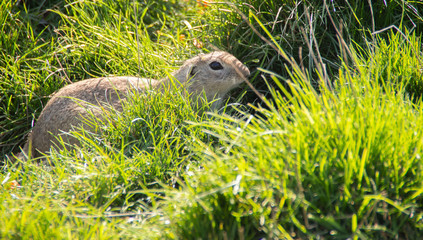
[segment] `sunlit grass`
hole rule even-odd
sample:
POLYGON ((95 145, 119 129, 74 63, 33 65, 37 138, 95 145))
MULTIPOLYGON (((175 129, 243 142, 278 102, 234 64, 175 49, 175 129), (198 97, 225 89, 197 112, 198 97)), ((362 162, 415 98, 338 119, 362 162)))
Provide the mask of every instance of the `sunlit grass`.
MULTIPOLYGON (((269 238, 287 239, 296 238, 324 238, 379 239, 381 234, 389 239, 401 236, 416 239, 421 238, 423 189, 422 144, 423 131, 419 124, 422 120, 422 102, 412 103, 406 93, 406 82, 397 81, 391 82, 389 77, 383 78, 384 83, 377 82, 373 73, 386 69, 384 64, 375 65, 372 61, 356 58, 354 54, 356 72, 346 68, 340 71, 331 90, 324 87, 318 95, 303 76, 293 73, 291 79, 278 79, 273 77, 274 82, 287 81, 289 87, 273 90, 269 108, 257 108, 258 115, 245 114, 243 118, 222 116, 220 121, 207 121, 202 124, 210 134, 221 139, 218 147, 199 144, 199 149, 209 161, 193 177, 186 177, 185 193, 175 193, 175 198, 169 201, 171 208, 172 229, 182 238, 192 239, 201 238, 244 238, 248 239, 269 238), (181 204, 173 203, 182 196, 185 201, 181 204)), ((369 58, 389 60, 398 58, 398 62, 407 62, 415 57, 405 54, 396 47, 383 52, 370 53, 369 58)), ((400 48, 407 49, 417 43, 419 39, 410 37, 400 48)), ((400 39, 401 35, 397 33, 391 39, 400 39)))
POLYGON ((0 20, 5 34, 0 35, 0 150, 4 166, 0 174, 0 238, 13 239, 93 239, 164 239, 235 239, 281 238, 380 239, 420 239, 422 227, 422 156, 421 55, 421 19, 418 2, 391 1, 387 7, 382 2, 374 3, 372 16, 363 1, 349 1, 349 7, 327 0, 329 12, 321 2, 303 1, 282 6, 273 1, 238 2, 234 5, 215 3, 203 5, 187 1, 68 1, 51 2, 49 13, 40 14, 43 5, 27 8, 16 2, 0 1, 0 20), (52 93, 63 86, 89 77, 127 75, 161 79, 174 71, 186 58, 217 47, 233 53, 249 66, 257 88, 268 97, 261 102, 251 89, 241 101, 255 103, 249 106, 236 104, 208 115, 208 104, 200 106, 182 90, 137 93, 129 96, 121 113, 105 107, 102 118, 85 119, 96 131, 79 129, 71 133, 81 141, 81 147, 51 152, 42 164, 35 160, 11 163, 5 154, 16 153, 25 139, 25 135, 52 93), (349 47, 341 43, 329 17, 334 17, 335 25, 349 47), (266 44, 251 28, 247 21, 271 42, 266 44), (399 25, 399 20, 403 25, 371 35, 375 31, 393 24, 399 25), (292 59, 281 56, 274 47, 282 48, 292 59), (248 17, 243 19, 234 6, 248 17))

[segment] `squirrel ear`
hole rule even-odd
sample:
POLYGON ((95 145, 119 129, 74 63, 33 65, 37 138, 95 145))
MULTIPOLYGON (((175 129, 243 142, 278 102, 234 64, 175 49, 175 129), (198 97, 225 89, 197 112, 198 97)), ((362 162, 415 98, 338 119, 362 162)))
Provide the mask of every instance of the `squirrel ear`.
POLYGON ((197 73, 196 70, 196 66, 192 66, 189 72, 189 78, 195 77, 193 76, 197 73))

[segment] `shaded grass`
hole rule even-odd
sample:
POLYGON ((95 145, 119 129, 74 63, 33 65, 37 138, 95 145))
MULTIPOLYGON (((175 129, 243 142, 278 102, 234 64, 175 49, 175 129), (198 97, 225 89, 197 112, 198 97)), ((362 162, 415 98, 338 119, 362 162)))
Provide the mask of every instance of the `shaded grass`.
POLYGON ((128 1, 105 1, 99 2, 76 3, 68 6, 66 14, 58 12, 62 17, 63 23, 59 29, 64 32, 61 40, 63 60, 68 63, 74 63, 67 69, 71 78, 82 79, 87 78, 87 72, 91 76, 102 76, 117 73, 125 75, 137 75, 145 77, 160 78, 157 74, 161 69, 168 69, 168 65, 175 65, 175 59, 191 56, 193 52, 186 52, 182 53, 176 49, 179 45, 179 39, 173 37, 169 34, 162 36, 159 32, 176 32, 174 21, 185 18, 179 14, 166 19, 171 8, 182 8, 175 2, 169 2, 161 4, 161 2, 143 3, 128 1))
POLYGON ((51 73, 59 70, 50 64, 55 62, 55 57, 49 53, 54 49, 54 42, 49 39, 45 39, 41 37, 42 33, 38 33, 33 29, 30 19, 23 16, 14 5, 15 1, 1 1, 1 13, 2 30, 7 34, 1 34, 0 41, 2 51, 0 61, 0 127, 1 131, 0 136, 0 151, 2 156, 11 151, 17 151, 17 146, 22 142, 24 134, 30 125, 33 113, 39 113, 39 109, 46 100, 43 96, 48 95, 61 86, 62 81, 52 81, 51 73))
MULTIPOLYGON (((261 92, 271 97, 266 84, 259 76, 260 72, 254 70, 258 68, 266 69, 285 77, 289 78, 289 67, 285 68, 286 61, 268 44, 264 44, 261 38, 251 30, 250 24, 254 26, 261 34, 266 35, 252 15, 256 16, 272 34, 279 45, 305 69, 312 75, 311 81, 317 90, 319 84, 316 80, 318 79, 318 68, 323 62, 326 75, 336 77, 341 66, 340 58, 351 64, 349 55, 338 39, 342 38, 348 45, 355 43, 364 48, 371 42, 375 40, 372 34, 381 30, 378 36, 385 39, 389 36, 382 29, 393 26, 415 32, 418 37, 422 32, 422 12, 423 6, 421 2, 400 0, 390 1, 371 1, 371 5, 366 1, 316 1, 312 0, 302 1, 288 1, 278 2, 271 0, 264 1, 233 1, 233 6, 220 3, 210 4, 214 9, 218 9, 220 18, 211 18, 206 28, 213 36, 206 39, 216 46, 224 46, 236 55, 242 56, 248 61, 248 65, 253 71, 253 85, 261 92), (236 9, 245 14, 247 18, 242 18, 236 9)), ((243 103, 258 101, 255 94, 246 87, 243 91, 248 91, 243 103)), ((214 16, 214 12, 207 13, 214 16)))

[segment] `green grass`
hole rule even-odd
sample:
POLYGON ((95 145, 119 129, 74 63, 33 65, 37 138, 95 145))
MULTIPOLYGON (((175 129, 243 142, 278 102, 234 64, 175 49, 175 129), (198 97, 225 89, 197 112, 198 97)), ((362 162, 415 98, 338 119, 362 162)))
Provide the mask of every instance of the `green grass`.
POLYGON ((421 39, 414 34, 405 33, 405 38, 402 32, 397 34, 390 34, 387 40, 379 38, 377 46, 368 50, 368 52, 372 51, 367 61, 368 68, 365 71, 371 71, 372 79, 382 84, 387 83, 397 84, 399 88, 405 87, 405 93, 416 102, 419 102, 423 93, 423 85, 422 70, 421 66, 423 65, 421 46, 421 39), (390 53, 390 57, 386 57, 386 53, 390 53))
POLYGON ((367 1, 327 2, 329 11, 321 1, 248 1, 233 1, 234 5, 212 4, 207 7, 188 1, 156 1, 149 3, 134 1, 46 1, 40 4, 0 0, 0 20, 3 32, 0 36, 0 158, 3 165, 0 175, 0 238, 11 239, 237 239, 279 238, 287 239, 421 239, 423 227, 422 110, 422 54, 421 49, 422 3, 410 1, 372 1, 371 15, 367 1), (81 146, 72 150, 54 151, 46 157, 49 164, 40 164, 35 160, 13 163, 8 158, 24 144, 26 134, 53 92, 66 84, 91 77, 129 75, 160 79, 173 71, 187 58, 216 48, 228 50, 248 65, 252 73, 251 81, 263 96, 260 100, 247 85, 233 92, 231 100, 239 102, 209 114, 207 104, 197 107, 182 89, 160 93, 131 94, 121 113, 105 108, 102 119, 90 118, 85 120, 98 130, 94 133, 80 129, 70 133, 81 140, 81 146), (281 56, 281 49, 291 58, 281 56), (342 32, 342 42, 336 32, 342 32))
MULTIPOLYGON (((52 10, 61 20, 55 35, 48 35, 43 32, 36 32, 30 19, 24 11, 15 7, 13 2, 3 1, 5 6, 4 21, 10 21, 9 25, 5 23, 5 32, 11 32, 2 42, 6 51, 3 55, 1 69, 2 74, 1 89, 2 100, 0 108, 5 114, 0 120, 5 131, 1 136, 1 152, 5 154, 19 151, 17 144, 23 142, 25 132, 41 111, 42 107, 47 101, 50 94, 62 86, 71 82, 91 77, 117 75, 132 75, 158 79, 173 71, 178 64, 196 53, 195 49, 187 51, 178 36, 186 31, 186 26, 175 27, 175 22, 184 20, 185 16, 177 15, 172 18, 165 18, 173 7, 177 9, 182 7, 176 2, 144 4, 138 3, 134 6, 132 1, 121 1, 119 5, 114 1, 90 2, 71 4, 59 3, 65 5, 63 11, 52 10), (15 13, 12 20, 9 13, 15 13), (156 11, 147 11, 151 8, 156 11), (138 18, 135 23, 134 16, 138 18), (137 30, 139 38, 136 37, 137 30)), ((187 36, 186 41, 192 39, 187 36)))
MULTIPOLYGON (((273 100, 269 102, 269 108, 257 108, 258 115, 245 114, 243 118, 221 116, 219 121, 207 121, 201 124, 220 140, 218 147, 213 148, 199 144, 199 148, 209 162, 204 165, 205 170, 197 172, 193 177, 187 177, 184 195, 176 194, 176 199, 182 195, 186 202, 178 205, 171 216, 173 229, 184 239, 233 239, 284 238, 387 239, 400 238, 419 239, 423 236, 421 232, 423 211, 422 206, 423 172, 421 155, 423 130, 418 125, 422 121, 421 100, 414 104, 407 97, 405 83, 390 82, 390 75, 379 75, 379 79, 386 82, 382 87, 375 78, 375 72, 391 67, 388 59, 396 59, 400 62, 410 61, 414 56, 403 54, 406 49, 421 41, 410 37, 410 44, 404 41, 403 52, 396 48, 371 55, 375 59, 385 59, 388 63, 376 65, 371 61, 356 58, 358 74, 346 68, 341 70, 332 89, 321 89, 320 95, 310 86, 309 80, 298 74, 293 74, 289 80, 273 78, 275 82, 288 81, 289 91, 283 87, 272 91, 273 100)), ((391 34, 391 44, 399 47, 402 40, 400 34, 391 34)), ((173 198, 168 205, 175 206, 173 198)))
MULTIPOLYGON (((289 76, 289 69, 285 68, 286 61, 268 44, 264 44, 260 38, 245 21, 248 20, 261 34, 265 33, 251 15, 255 15, 264 25, 275 38, 276 43, 281 46, 288 55, 296 59, 299 64, 310 73, 314 75, 312 81, 316 85, 318 63, 314 60, 324 63, 327 75, 336 77, 338 70, 341 66, 340 57, 346 61, 350 60, 348 54, 339 42, 337 30, 347 44, 355 43, 362 47, 366 46, 369 42, 374 40, 371 33, 377 32, 392 26, 413 30, 418 36, 422 34, 423 22, 422 11, 423 7, 422 2, 397 0, 391 1, 385 5, 385 1, 370 1, 373 5, 369 6, 368 1, 352 0, 346 1, 322 1, 318 0, 294 1, 285 1, 279 2, 272 0, 252 0, 250 1, 234 1, 239 11, 244 13, 246 20, 242 21, 242 17, 235 11, 219 11, 220 18, 211 18, 211 24, 207 24, 209 31, 213 33, 213 38, 209 41, 216 45, 224 47, 246 59, 249 67, 253 69, 260 67, 277 73, 284 76, 289 76)), ((268 87, 260 77, 252 78, 255 87, 265 93, 269 93, 268 87)), ((246 88, 242 91, 248 91, 243 103, 257 101, 255 93, 246 88)), ((232 10, 232 8, 222 4, 217 4, 216 9, 232 10)), ((379 35, 386 39, 386 31, 382 31, 379 35)), ((216 15, 215 11, 209 14, 216 15)), ((277 86, 270 81, 272 85, 277 86)))

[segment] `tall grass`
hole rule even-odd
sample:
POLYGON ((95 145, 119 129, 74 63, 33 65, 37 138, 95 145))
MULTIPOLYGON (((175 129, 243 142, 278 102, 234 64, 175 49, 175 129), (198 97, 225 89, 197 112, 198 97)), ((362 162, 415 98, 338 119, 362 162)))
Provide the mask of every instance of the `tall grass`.
MULTIPOLYGON (((186 15, 195 10, 177 1, 166 1, 146 4, 132 1, 74 2, 60 2, 65 5, 54 9, 49 12, 62 18, 54 35, 33 30, 40 27, 24 17, 31 12, 13 2, 2 1, 5 27, 9 27, 2 46, 6 50, 1 61, 2 72, 0 85, 2 110, 1 139, 3 171, 0 175, 2 195, 5 199, 1 208, 2 224, 0 238, 116 238, 128 230, 126 237, 138 235, 136 223, 152 218, 148 213, 153 202, 160 198, 159 194, 149 193, 148 189, 162 186, 177 187, 176 179, 186 167, 197 168, 196 158, 188 147, 194 136, 200 137, 204 134, 184 121, 198 122, 202 120, 208 105, 193 106, 182 90, 160 94, 146 93, 130 97, 122 112, 104 109, 105 119, 86 119, 99 130, 96 134, 82 130, 71 133, 83 141, 82 147, 69 151, 54 151, 46 158, 51 167, 41 166, 34 161, 10 163, 4 153, 17 152, 24 139, 25 132, 31 125, 48 99, 48 95, 62 86, 88 77, 118 75, 129 75, 160 79, 171 73, 184 60, 196 53, 197 49, 185 50, 195 36, 185 33, 187 26, 174 24, 190 18, 186 15), (126 213, 133 221, 127 221, 115 213, 126 213), (186 9, 177 15, 169 14, 176 9, 186 9), (27 42, 27 34, 34 35, 27 42), (18 55, 25 52, 25 58, 18 55)), ((151 231, 145 237, 155 234, 151 231)))
POLYGON ((148 3, 129 1, 117 1, 58 2, 59 6, 45 11, 53 17, 61 19, 54 33, 40 30, 39 21, 32 21, 34 13, 26 8, 9 1, 3 1, 3 20, 6 34, 2 35, 3 53, 1 68, 1 111, 5 113, 0 119, 3 130, 0 139, 1 155, 19 151, 19 147, 24 141, 26 133, 40 113, 50 94, 66 84, 91 77, 118 75, 128 75, 159 79, 174 70, 180 63, 198 52, 197 48, 186 49, 196 35, 187 35, 187 27, 176 23, 188 18, 188 14, 196 10, 176 1, 159 1, 148 3), (179 14, 174 15, 173 10, 186 9, 179 14))
POLYGON ((54 66, 52 66, 56 59, 50 53, 54 47, 53 41, 42 37, 43 32, 37 32, 34 28, 29 14, 25 9, 20 11, 16 8, 14 1, 1 1, 0 5, 1 7, 0 21, 2 22, 2 33, 0 39, 1 54, 0 61, 0 127, 1 131, 0 138, 0 152, 2 156, 11 151, 17 151, 17 146, 23 142, 23 135, 31 124, 32 116, 33 113, 39 113, 39 109, 46 100, 44 96, 48 95, 61 86, 61 82, 52 81, 51 73, 59 70, 54 66))
MULTIPOLYGON (((421 42, 417 37, 407 37, 406 41, 400 33, 391 35, 391 43, 399 47, 373 52, 367 48, 371 60, 357 57, 355 50, 351 56, 356 61, 355 72, 346 66, 340 70, 331 90, 324 87, 318 95, 305 75, 293 72, 290 79, 271 78, 277 83, 287 81, 288 89, 279 84, 280 88, 271 89, 273 101, 268 101, 269 109, 258 107, 256 115, 245 114, 241 119, 228 116, 220 116, 221 121, 207 121, 202 124, 209 134, 220 138, 220 144, 214 148, 199 142, 199 149, 209 161, 202 171, 196 172, 194 176, 185 178, 187 185, 182 193, 175 193, 175 198, 170 200, 171 226, 179 238, 195 239, 206 238, 232 239, 237 238, 247 239, 268 238, 289 239, 300 238, 369 239, 388 239, 401 238, 418 239, 422 237, 422 184, 423 172, 421 156, 423 132, 419 124, 422 120, 421 100, 414 104, 406 95, 406 81, 392 81, 392 76, 377 74, 392 66, 390 60, 395 58, 399 62, 409 62, 417 56, 405 55, 405 51, 421 42), (177 205, 175 200, 183 198, 185 201, 177 205), (376 66, 375 59, 384 61, 376 66), (375 73, 383 83, 375 79, 375 73)), ((380 40, 380 49, 384 48, 384 40, 380 40)), ((300 66, 292 66, 299 70, 300 66)))
MULTIPOLYGON (((340 44, 340 36, 346 44, 357 44, 361 47, 365 47, 374 40, 374 33, 378 33, 379 38, 387 38, 385 28, 390 27, 405 28, 420 35, 423 27, 422 2, 401 0, 389 1, 316 1, 312 0, 302 1, 284 1, 279 3, 271 0, 261 1, 232 1, 233 5, 215 3, 210 6, 220 11, 220 18, 211 18, 207 27, 214 37, 208 38, 211 43, 224 46, 231 51, 246 58, 251 69, 261 68, 269 70, 285 77, 289 77, 289 72, 283 65, 287 63, 269 44, 264 44, 261 38, 251 29, 252 24, 261 34, 265 34, 252 16, 256 16, 274 37, 278 44, 304 68, 311 74, 315 74, 312 81, 317 79, 317 67, 323 63, 327 75, 336 77, 338 70, 341 66, 340 57, 349 62, 349 54, 345 51, 345 47, 340 44), (239 12, 244 14, 245 18, 241 17, 239 12)), ((268 87, 260 77, 252 79, 254 86, 264 94, 269 94, 268 87)), ((244 103, 257 101, 255 93, 245 88, 248 93, 244 99, 244 103)), ((257 76, 260 72, 252 72, 257 76)), ((215 15, 214 11, 208 14, 215 15)))
POLYGON ((377 36, 377 45, 368 49, 365 58, 367 59, 366 64, 368 67, 366 70, 371 72, 373 79, 381 84, 395 84, 405 88, 405 94, 407 95, 416 102, 420 101, 423 93, 423 86, 422 69, 421 67, 423 63, 422 58, 421 39, 414 34, 398 32, 396 34, 390 34, 386 40, 377 36), (389 58, 385 55, 389 53, 389 58))
MULTIPOLYGON (((230 4, 181 1, 104 1, 53 1, 40 4, 0 1, 0 18, 4 32, 0 37, 0 143, 1 161, 5 164, 0 173, 0 238, 13 239, 83 238, 210 239, 304 238, 357 239, 421 239, 422 217, 421 110, 421 3, 409 1, 369 1, 327 2, 327 9, 322 1, 248 1, 234 1, 230 4), (266 98, 257 102, 257 96, 249 93, 240 101, 251 105, 234 104, 236 111, 224 109, 207 115, 208 107, 198 107, 180 90, 161 93, 146 92, 130 95, 122 112, 103 108, 103 119, 87 118, 86 122, 98 129, 95 133, 80 129, 69 133, 81 140, 81 146, 72 150, 53 151, 47 156, 47 165, 31 161, 11 164, 4 155, 18 150, 50 94, 64 85, 90 77, 121 75, 131 75, 159 79, 171 73, 184 59, 212 48, 226 49, 246 63, 252 71, 253 84, 266 98), (280 48, 284 50, 291 59, 280 55, 280 48), (392 32, 384 29, 395 24, 392 32)), ((242 96, 246 87, 234 95, 242 96)))

